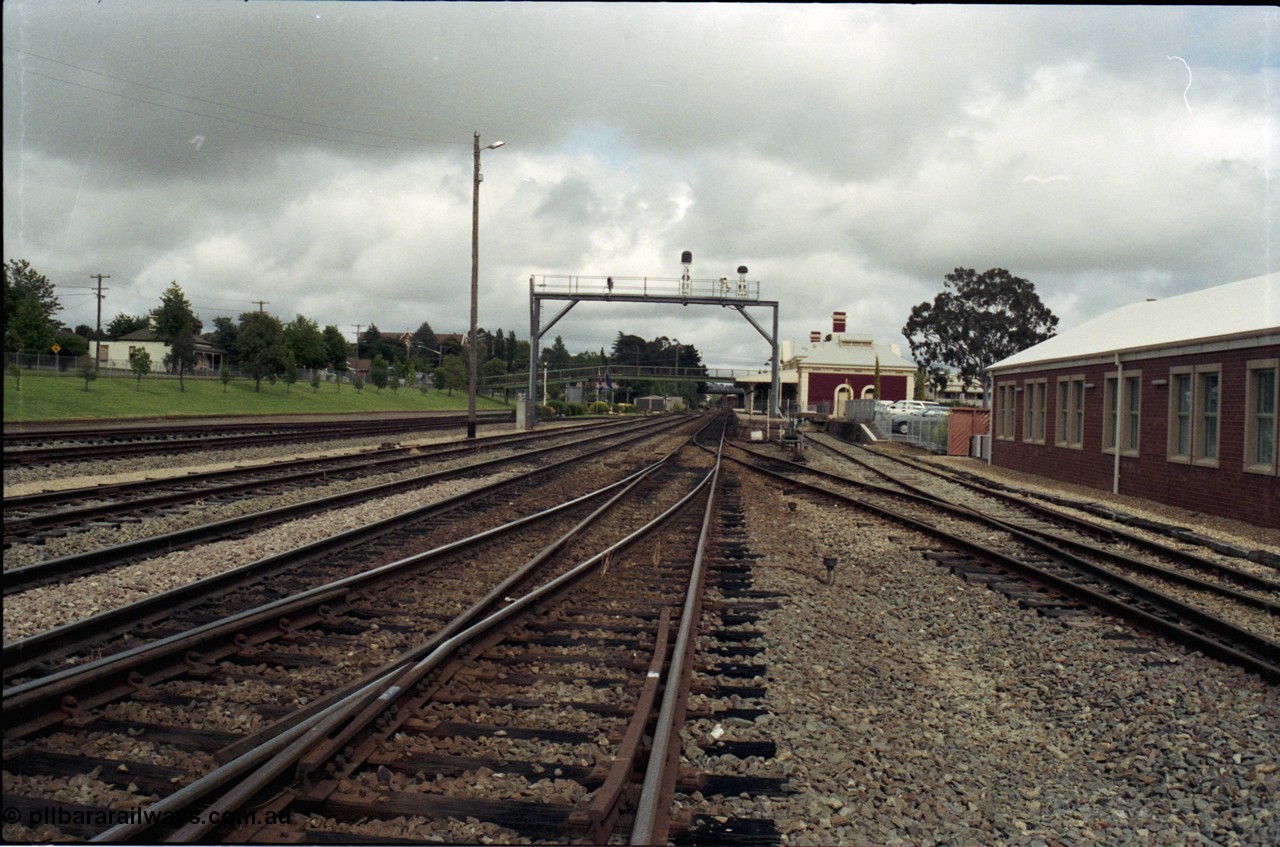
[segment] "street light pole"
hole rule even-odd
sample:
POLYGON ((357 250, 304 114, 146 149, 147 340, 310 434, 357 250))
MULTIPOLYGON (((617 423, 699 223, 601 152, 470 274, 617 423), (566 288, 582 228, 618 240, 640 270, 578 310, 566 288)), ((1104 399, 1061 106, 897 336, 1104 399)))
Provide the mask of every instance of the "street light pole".
MULTIPOLYGON (((476 438, 476 401, 478 381, 477 342, 478 307, 478 237, 479 215, 479 188, 483 178, 480 169, 480 135, 477 130, 474 134, 474 160, 473 193, 471 283, 469 342, 469 377, 467 439, 476 438)), ((483 149, 495 149, 506 143, 498 140, 483 149)))

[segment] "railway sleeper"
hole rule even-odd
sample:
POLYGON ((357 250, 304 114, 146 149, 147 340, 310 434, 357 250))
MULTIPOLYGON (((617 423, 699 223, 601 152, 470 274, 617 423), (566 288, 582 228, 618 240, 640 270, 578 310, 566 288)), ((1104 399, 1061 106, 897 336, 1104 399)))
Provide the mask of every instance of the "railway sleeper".
POLYGON ((238 740, 241 736, 234 733, 221 731, 167 726, 140 721, 127 721, 103 717, 99 717, 93 722, 94 732, 111 733, 130 738, 145 738, 148 742, 159 745, 168 744, 188 750, 197 750, 210 754, 238 740))
POLYGON ((698 792, 706 795, 738 796, 745 794, 760 796, 781 796, 794 792, 787 787, 787 777, 730 774, 717 774, 709 773, 693 768, 681 768, 677 776, 676 791, 687 794, 698 792))
POLYGON ((546 779, 568 779, 576 781, 592 790, 602 784, 608 773, 608 765, 604 763, 588 766, 516 760, 497 760, 467 755, 413 750, 406 752, 391 753, 379 750, 368 757, 367 764, 373 767, 385 767, 408 776, 423 779, 439 776, 453 778, 486 770, 496 773, 517 775, 534 782, 546 779))
MULTIPOLYGON (((465 723, 413 717, 405 721, 400 727, 401 731, 420 733, 425 736, 448 739, 459 738, 508 738, 518 740, 531 740, 559 744, 577 744, 588 745, 598 743, 601 734, 581 731, 465 723)), ((614 744, 621 742, 621 735, 617 732, 617 738, 609 737, 609 743, 614 744)))
POLYGON ((585 834, 587 823, 584 815, 576 815, 578 806, 548 803, 455 798, 416 792, 374 791, 361 787, 340 788, 337 782, 324 782, 306 794, 299 804, 299 811, 318 814, 348 823, 357 823, 364 819, 385 819, 399 816, 465 820, 473 818, 508 828, 526 837, 545 839, 552 833, 585 834), (316 799, 323 792, 323 799, 316 799))
MULTIPOLYGON (((192 780, 191 774, 180 768, 130 760, 107 759, 98 757, 75 755, 40 749, 28 744, 4 759, 4 770, 15 775, 68 779, 83 775, 126 791, 131 783, 139 794, 164 796, 192 780)), ((9 796, 6 791, 6 805, 9 796)))
POLYGON ((690 845, 741 845, 745 847, 756 845, 774 845, 782 843, 782 836, 772 819, 722 818, 699 815, 686 817, 679 821, 672 821, 670 842, 679 847, 690 845))
POLYGON ((775 742, 769 740, 761 741, 737 740, 717 740, 706 744, 699 744, 700 748, 709 756, 727 756, 739 759, 745 759, 754 757, 764 759, 776 759, 777 752, 775 742))

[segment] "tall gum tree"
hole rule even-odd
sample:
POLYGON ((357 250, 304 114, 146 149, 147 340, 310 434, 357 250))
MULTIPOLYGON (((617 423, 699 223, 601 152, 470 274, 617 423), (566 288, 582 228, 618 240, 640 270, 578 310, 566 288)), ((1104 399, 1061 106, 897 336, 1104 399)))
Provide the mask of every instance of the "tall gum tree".
POLYGON ((990 395, 986 367, 1053 336, 1059 319, 1039 300, 1033 284, 1000 268, 992 268, 978 275, 973 269, 957 268, 944 278, 944 288, 931 303, 923 302, 913 308, 902 332, 907 339, 916 362, 928 371, 941 364, 956 370, 963 386, 979 380, 984 388, 984 403, 989 404, 990 395))

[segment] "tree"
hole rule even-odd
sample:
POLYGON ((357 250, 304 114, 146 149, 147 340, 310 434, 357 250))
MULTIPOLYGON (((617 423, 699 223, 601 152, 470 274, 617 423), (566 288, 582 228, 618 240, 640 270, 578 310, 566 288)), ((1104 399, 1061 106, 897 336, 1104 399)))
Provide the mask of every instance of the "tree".
POLYGON ((255 380, 255 392, 259 392, 262 378, 273 379, 284 370, 288 349, 284 339, 284 330, 280 320, 263 312, 248 312, 241 315, 237 341, 241 370, 255 380))
POLYGON ((184 373, 195 364, 195 343, 203 324, 196 316, 178 284, 174 280, 161 297, 161 305, 151 313, 157 337, 168 345, 169 351, 165 358, 166 367, 172 371, 176 371, 179 377, 180 390, 185 391, 184 373))
POLYGON ((287 348, 287 344, 284 355, 285 357, 283 367, 283 378, 286 384, 286 390, 290 390, 293 384, 297 382, 299 377, 297 361, 293 350, 287 348))
POLYGON ((1031 283, 997 267, 978 275, 973 269, 958 268, 945 277, 944 290, 937 295, 932 303, 924 302, 914 307, 902 331, 918 363, 931 372, 940 363, 958 371, 962 385, 976 379, 987 385, 986 368, 992 364, 1053 336, 1058 320, 1041 302, 1031 283))
POLYGON ((371 362, 369 374, 370 380, 376 387, 380 391, 387 386, 390 373, 390 369, 386 360, 380 355, 375 355, 371 362))
POLYGON ((210 335, 209 342, 223 352, 225 365, 229 368, 237 368, 239 364, 239 356, 238 343, 239 327, 237 323, 227 316, 220 316, 213 319, 214 330, 210 335))
POLYGON ((447 391, 450 396, 455 388, 462 389, 466 387, 468 379, 467 369, 460 357, 454 355, 446 356, 441 366, 436 369, 433 375, 437 388, 447 391))
POLYGON ((572 363, 573 357, 569 352, 561 336, 557 335, 550 348, 545 348, 542 352, 542 365, 553 369, 567 367, 572 363))
POLYGON ((436 335, 428 322, 424 321, 413 334, 413 340, 418 349, 436 351, 439 347, 436 335))
POLYGON ((85 381, 84 391, 88 392, 90 382, 96 379, 98 375, 94 362, 90 359, 85 359, 77 368, 77 375, 85 381))
POLYGON ((376 325, 371 324, 362 335, 357 335, 356 352, 356 357, 359 358, 366 356, 371 359, 378 351, 378 346, 382 336, 376 325))
POLYGON ((89 350, 89 339, 79 334, 60 332, 55 336, 55 342, 60 346, 59 356, 76 357, 86 355, 89 350))
POLYGON ((150 373, 152 365, 151 357, 148 351, 141 347, 136 347, 129 356, 129 364, 131 371, 136 375, 136 390, 140 390, 140 384, 142 377, 150 373))
POLYGON ((317 323, 299 314, 283 329, 286 343, 293 354, 297 365, 310 369, 323 367, 327 361, 324 337, 317 323))
POLYGON ((326 325, 322 332, 322 337, 326 362, 336 373, 345 373, 348 369, 347 360, 350 355, 350 348, 343 335, 336 325, 326 325))
POLYGON ((54 284, 23 260, 10 260, 5 265, 4 314, 5 349, 28 352, 42 351, 50 348, 58 328, 54 315, 62 308, 54 292, 54 284))
POLYGON ((104 333, 107 339, 115 339, 140 330, 144 330, 150 328, 150 318, 146 315, 131 316, 120 312, 106 326, 104 333))
POLYGON ((514 330, 508 330, 505 349, 507 369, 509 373, 517 372, 517 363, 523 363, 528 361, 529 353, 529 342, 517 342, 514 330), (519 346, 523 345, 523 354, 519 346))

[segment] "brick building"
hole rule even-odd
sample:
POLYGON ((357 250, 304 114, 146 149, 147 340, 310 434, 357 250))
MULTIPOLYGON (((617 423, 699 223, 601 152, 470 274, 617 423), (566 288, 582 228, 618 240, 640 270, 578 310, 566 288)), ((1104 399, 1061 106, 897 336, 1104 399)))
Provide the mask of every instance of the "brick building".
POLYGON ((1277 397, 1280 385, 1280 274, 1272 274, 1161 300, 1151 300, 1122 307, 999 362, 989 368, 994 392, 991 460, 994 465, 1280 529, 1280 478, 1277 474, 1277 397))
MULTIPOLYGON (((879 371, 880 399, 890 401, 914 397, 917 365, 903 357, 899 345, 876 343, 872 337, 848 332, 845 312, 833 312, 831 333, 811 332, 808 345, 796 349, 791 341, 783 341, 780 346, 780 378, 783 408, 804 415, 841 416, 847 400, 872 398, 879 371)), ((752 399, 757 389, 767 389, 769 374, 738 377, 735 381, 748 395, 748 407, 762 409, 763 396, 752 399)))

